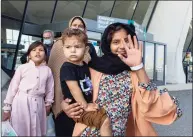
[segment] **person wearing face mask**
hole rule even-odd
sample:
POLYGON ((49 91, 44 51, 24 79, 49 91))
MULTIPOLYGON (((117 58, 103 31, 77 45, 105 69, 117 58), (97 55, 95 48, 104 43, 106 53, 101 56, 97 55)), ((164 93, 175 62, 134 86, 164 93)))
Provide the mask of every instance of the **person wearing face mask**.
MULTIPOLYGON (((47 57, 46 61, 48 62, 48 61, 52 47, 54 43, 54 32, 51 30, 44 30, 43 35, 43 43, 46 47, 47 51, 47 57)), ((24 54, 23 55, 20 59, 21 63, 24 64, 27 62, 27 54, 26 53, 24 54)))
POLYGON ((54 32, 51 30, 44 30, 43 35, 43 44, 46 46, 48 55, 47 61, 48 61, 50 54, 54 41, 54 32))
MULTIPOLYGON (((63 46, 62 37, 60 38, 58 38, 54 44, 51 51, 48 63, 48 65, 51 69, 53 74, 55 84, 54 91, 55 96, 54 100, 54 104, 52 106, 52 111, 54 115, 53 117, 55 124, 55 130, 56 136, 72 136, 73 129, 75 122, 65 114, 62 110, 60 106, 62 101, 64 97, 62 93, 62 91, 60 83, 60 69, 64 62, 66 62, 66 60, 63 51, 63 46)), ((74 16, 69 22, 69 28, 75 29, 79 29, 86 33, 86 24, 83 19, 83 18, 79 16, 74 16)), ((97 55, 94 46, 90 43, 88 43, 89 49, 89 53, 84 56, 84 62, 89 63, 92 57, 92 60, 97 57, 97 55)))

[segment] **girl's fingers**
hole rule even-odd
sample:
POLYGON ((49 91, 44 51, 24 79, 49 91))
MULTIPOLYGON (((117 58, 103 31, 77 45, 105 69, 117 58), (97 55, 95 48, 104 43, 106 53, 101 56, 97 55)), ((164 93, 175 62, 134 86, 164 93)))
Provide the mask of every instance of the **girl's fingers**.
POLYGON ((129 45, 129 49, 133 49, 134 47, 133 42, 131 38, 131 35, 128 35, 129 45))
POLYGON ((125 49, 126 53, 129 51, 129 44, 124 41, 126 40, 121 40, 122 43, 125 49))
POLYGON ((118 57, 124 62, 126 58, 124 56, 120 54, 118 54, 118 57))
POLYGON ((139 49, 142 54, 143 44, 142 42, 141 42, 139 42, 139 49))
POLYGON ((138 43, 136 36, 133 36, 134 44, 134 48, 137 49, 139 48, 138 43))

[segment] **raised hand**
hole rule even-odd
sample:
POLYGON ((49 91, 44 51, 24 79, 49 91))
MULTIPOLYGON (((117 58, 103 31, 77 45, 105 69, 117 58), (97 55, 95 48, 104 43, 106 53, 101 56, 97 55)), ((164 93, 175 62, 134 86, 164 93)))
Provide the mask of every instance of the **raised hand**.
POLYGON ((131 41, 131 37, 129 34, 128 36, 128 41, 130 42, 126 43, 123 39, 123 44, 125 48, 126 52, 126 56, 124 56, 120 54, 118 54, 118 55, 122 61, 126 64, 131 67, 139 65, 142 61, 142 45, 141 41, 139 45, 136 38, 136 36, 133 37, 134 41, 134 44, 132 40, 131 41))

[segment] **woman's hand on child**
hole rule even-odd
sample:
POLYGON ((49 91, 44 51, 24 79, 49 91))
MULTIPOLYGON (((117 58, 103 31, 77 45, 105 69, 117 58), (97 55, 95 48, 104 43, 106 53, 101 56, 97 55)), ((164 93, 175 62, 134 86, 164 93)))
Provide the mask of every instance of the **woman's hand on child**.
POLYGON ((3 120, 1 121, 5 121, 9 119, 10 119, 11 115, 11 112, 9 111, 7 112, 3 112, 3 120))
POLYGON ((94 103, 88 103, 87 108, 83 109, 86 111, 97 111, 99 109, 98 104, 94 103))
POLYGON ((46 115, 49 116, 51 108, 51 105, 47 106, 46 107, 46 115))
POLYGON ((122 41, 126 51, 126 55, 127 53, 126 57, 120 54, 118 54, 118 55, 122 61, 126 64, 131 67, 136 66, 140 64, 141 64, 142 60, 142 45, 141 41, 138 45, 138 42, 136 36, 133 36, 133 42, 130 35, 128 35, 128 41, 130 42, 126 43, 123 39, 122 41))
POLYGON ((70 99, 66 99, 62 101, 61 106, 62 110, 65 112, 68 117, 73 118, 80 118, 80 117, 83 112, 83 107, 81 103, 77 103, 69 104, 72 100, 70 99))
POLYGON ((91 57, 89 53, 85 53, 84 57, 83 61, 84 59, 84 62, 88 64, 88 63, 91 59, 91 57))

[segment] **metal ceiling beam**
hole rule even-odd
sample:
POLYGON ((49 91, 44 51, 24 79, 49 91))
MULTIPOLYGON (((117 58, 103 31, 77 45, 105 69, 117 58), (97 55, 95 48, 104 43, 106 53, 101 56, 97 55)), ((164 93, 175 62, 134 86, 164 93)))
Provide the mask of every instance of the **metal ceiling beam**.
POLYGON ((14 70, 16 63, 18 53, 19 47, 20 41, 21 43, 21 38, 23 31, 23 29, 25 21, 27 9, 28 4, 28 0, 26 0, 26 1, 23 14, 22 19, 21 26, 20 27, 19 34, 17 42, 17 44, 14 57, 12 66, 12 70, 14 73, 14 70))
POLYGON ((134 10, 132 15, 131 20, 133 19, 135 13, 138 6, 139 0, 137 0, 137 3, 134 10))
POLYGON ((114 2, 111 10, 109 16, 110 18, 112 15, 112 13, 115 6, 116 0, 114 0, 114 2))
POLYGON ((86 10, 86 9, 88 1, 89 0, 86 0, 86 1, 83 11, 82 16, 83 18, 86 10))
POLYGON ((55 0, 55 4, 53 10, 51 18, 50 23, 52 23, 54 18, 55 12, 57 6, 58 0, 55 0))
MULTIPOLYGON (((23 20, 19 19, 5 15, 1 14, 1 17, 7 19, 19 22, 23 22, 21 21, 23 20)), ((34 23, 26 21, 25 23, 32 24, 38 25, 35 23, 34 23)))

